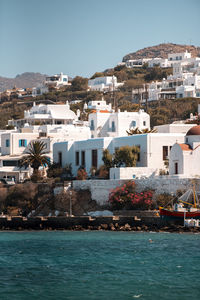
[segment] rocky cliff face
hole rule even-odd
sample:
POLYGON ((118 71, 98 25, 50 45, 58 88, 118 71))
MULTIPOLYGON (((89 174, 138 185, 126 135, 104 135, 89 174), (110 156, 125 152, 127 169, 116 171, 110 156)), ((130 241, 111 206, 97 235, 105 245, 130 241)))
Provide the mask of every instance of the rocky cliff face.
POLYGON ((181 45, 169 43, 165 44, 162 44, 155 46, 145 48, 137 51, 133 53, 128 54, 123 57, 123 62, 124 62, 130 59, 150 58, 160 57, 161 58, 167 58, 169 53, 176 53, 185 52, 186 50, 191 53, 192 57, 196 57, 199 56, 200 58, 200 47, 197 47, 193 45, 181 45))

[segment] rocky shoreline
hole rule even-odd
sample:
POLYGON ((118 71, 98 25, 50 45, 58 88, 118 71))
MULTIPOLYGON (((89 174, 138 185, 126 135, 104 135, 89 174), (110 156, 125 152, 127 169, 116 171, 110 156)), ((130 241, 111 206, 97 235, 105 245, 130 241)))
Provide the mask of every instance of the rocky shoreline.
POLYGON ((183 224, 171 222, 164 222, 158 217, 150 217, 152 218, 145 217, 141 219, 136 218, 128 216, 128 217, 123 216, 103 217, 95 217, 95 218, 87 216, 73 217, 35 217, 27 218, 19 216, 20 217, 0 217, 0 230, 13 231, 36 230, 61 230, 84 231, 88 230, 105 231, 122 231, 145 232, 161 232, 182 233, 187 232, 200 233, 200 227, 184 227, 183 224))

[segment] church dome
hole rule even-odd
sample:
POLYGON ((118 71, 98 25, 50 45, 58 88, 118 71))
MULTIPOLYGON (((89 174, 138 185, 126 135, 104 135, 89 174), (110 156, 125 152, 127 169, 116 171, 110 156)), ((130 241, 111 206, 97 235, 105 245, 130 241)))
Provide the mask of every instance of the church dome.
POLYGON ((187 133, 186 135, 188 136, 195 135, 200 135, 200 125, 199 125, 192 127, 187 133))

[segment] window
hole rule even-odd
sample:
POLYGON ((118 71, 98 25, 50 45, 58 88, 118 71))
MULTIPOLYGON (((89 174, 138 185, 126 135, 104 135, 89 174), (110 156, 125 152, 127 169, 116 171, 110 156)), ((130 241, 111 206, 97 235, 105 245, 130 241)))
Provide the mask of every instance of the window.
POLYGON ((47 137, 47 133, 45 132, 39 132, 39 137, 47 137))
POLYGON ((168 146, 163 146, 163 160, 167 160, 168 158, 168 146))
POLYGON ((115 123, 116 122, 112 121, 112 125, 111 128, 112 132, 115 132, 116 131, 115 127, 115 123))
POLYGON ((146 121, 143 121, 143 126, 146 126, 146 121))
POLYGON ((27 147, 27 140, 25 139, 20 139, 19 142, 19 147, 27 147))
POLYGON ((92 150, 92 167, 98 168, 97 167, 97 150, 95 149, 96 150, 92 150))
POLYGON ((137 145, 137 146, 139 149, 138 158, 137 156, 137 161, 140 162, 140 145, 137 145))
POLYGON ((136 121, 132 121, 131 123, 131 127, 136 127, 136 121))
POLYGON ((79 164, 79 151, 76 151, 75 156, 76 162, 76 166, 80 165, 79 164))
POLYGON ((6 147, 10 147, 10 140, 8 139, 6 139, 6 147))
POLYGON ((81 164, 84 168, 85 166, 85 151, 81 151, 81 164))
POLYGON ((174 166, 175 166, 175 174, 178 174, 178 163, 176 162, 174 166))
POLYGON ((61 167, 62 165, 62 152, 58 152, 58 163, 61 167))
POLYGON ((94 120, 91 120, 90 126, 90 130, 94 130, 94 120))
POLYGON ((3 162, 3 166, 18 166, 18 161, 16 160, 4 160, 3 162))

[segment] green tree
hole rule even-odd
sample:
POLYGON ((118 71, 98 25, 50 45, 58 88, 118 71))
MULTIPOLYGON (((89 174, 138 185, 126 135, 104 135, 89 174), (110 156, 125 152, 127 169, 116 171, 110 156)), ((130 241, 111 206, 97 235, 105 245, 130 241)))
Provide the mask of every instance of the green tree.
POLYGON ((94 79, 98 77, 103 77, 106 75, 102 72, 97 72, 89 79, 94 79))
POLYGON ((124 166, 127 167, 135 167, 138 159, 138 155, 140 151, 139 147, 135 146, 123 146, 115 150, 114 157, 114 164, 118 167, 124 166))
POLYGON ((45 167, 50 164, 50 162, 49 157, 45 155, 45 151, 46 147, 45 143, 41 141, 32 141, 27 151, 26 152, 27 156, 23 157, 20 163, 21 166, 28 165, 32 167, 34 175, 38 176, 38 170, 40 166, 44 166, 45 167))
POLYGON ((104 164, 108 170, 109 169, 113 166, 113 158, 112 153, 111 155, 108 149, 104 149, 103 152, 102 161, 103 159, 104 164))
POLYGON ((88 79, 86 78, 84 78, 80 76, 76 76, 72 81, 72 91, 78 91, 87 90, 88 88, 88 79))

